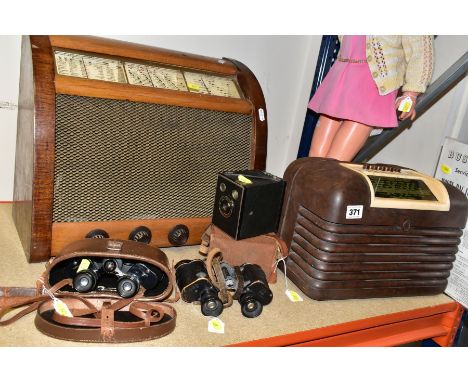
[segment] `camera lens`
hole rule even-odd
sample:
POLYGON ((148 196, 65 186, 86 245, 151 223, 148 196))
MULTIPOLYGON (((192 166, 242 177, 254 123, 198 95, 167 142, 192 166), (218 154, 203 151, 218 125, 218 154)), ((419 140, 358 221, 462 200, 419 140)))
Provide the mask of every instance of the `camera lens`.
POLYGON ((134 296, 138 291, 140 286, 138 280, 126 277, 122 277, 119 281, 117 287, 117 291, 120 296, 124 298, 129 298, 134 296))
POLYGON ((78 273, 74 276, 73 283, 73 288, 78 292, 82 293, 86 293, 92 291, 95 287, 97 280, 96 281, 96 276, 92 273, 88 271, 82 271, 78 273))
POLYGON ((227 218, 231 216, 232 212, 233 212, 234 204, 233 200, 226 196, 224 196, 220 198, 219 203, 219 210, 222 215, 223 216, 227 218))

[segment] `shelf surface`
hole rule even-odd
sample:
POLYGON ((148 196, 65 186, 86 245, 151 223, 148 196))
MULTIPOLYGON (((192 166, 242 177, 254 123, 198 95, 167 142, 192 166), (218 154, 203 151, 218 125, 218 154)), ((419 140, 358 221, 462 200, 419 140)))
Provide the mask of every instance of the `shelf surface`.
MULTIPOLYGON (((229 345, 253 346, 283 346, 287 345, 310 346, 389 346, 411 342, 419 339, 437 337, 443 338, 450 337, 453 330, 452 325, 459 313, 459 305, 446 295, 415 297, 360 299, 337 301, 314 301, 303 295, 297 287, 289 281, 288 286, 304 298, 303 302, 291 303, 285 294, 285 281, 283 273, 278 271, 278 282, 270 286, 274 295, 273 302, 265 307, 262 314, 253 320, 242 316, 239 304, 235 301, 232 307, 225 310, 219 318, 225 323, 225 334, 208 333, 208 318, 202 315, 199 306, 179 301, 175 304, 178 316, 175 331, 167 336, 156 340, 130 344, 120 344, 120 346, 223 346, 229 345)), ((11 204, 0 204, 0 286, 17 286, 32 287, 44 269, 45 263, 28 264, 11 218, 11 204)), ((9 326, 0 327, 0 346, 86 346, 86 344, 58 340, 46 336, 37 331, 34 325, 34 314, 30 314, 9 326)), ((162 248, 172 263, 184 258, 200 258, 197 245, 192 247, 162 248)))

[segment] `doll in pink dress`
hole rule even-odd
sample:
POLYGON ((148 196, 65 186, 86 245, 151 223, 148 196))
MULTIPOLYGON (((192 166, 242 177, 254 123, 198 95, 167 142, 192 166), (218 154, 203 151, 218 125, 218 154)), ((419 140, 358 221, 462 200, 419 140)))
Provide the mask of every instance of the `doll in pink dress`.
POLYGON ((309 156, 327 157, 345 161, 351 161, 365 143, 371 132, 375 128, 393 128, 398 126, 396 110, 401 100, 409 96, 412 101, 412 105, 409 111, 401 113, 400 119, 415 118, 415 107, 417 96, 429 81, 432 73, 432 37, 428 36, 431 43, 425 54, 430 62, 424 63, 431 69, 424 72, 424 77, 414 83, 420 83, 421 87, 415 87, 417 91, 404 91, 402 97, 397 98, 398 88, 382 95, 383 85, 379 88, 374 78, 381 74, 384 78, 393 57, 387 58, 388 65, 385 61, 385 52, 380 45, 379 50, 372 45, 379 61, 379 72, 371 73, 368 61, 373 59, 372 55, 366 57, 366 44, 369 49, 370 43, 366 36, 344 36, 338 58, 310 102, 308 107, 320 115, 312 140, 309 156))

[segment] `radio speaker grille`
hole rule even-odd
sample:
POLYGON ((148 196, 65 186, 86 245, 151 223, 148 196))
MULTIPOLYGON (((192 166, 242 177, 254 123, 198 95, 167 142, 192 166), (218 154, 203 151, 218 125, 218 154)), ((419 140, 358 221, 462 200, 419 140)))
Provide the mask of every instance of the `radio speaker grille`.
POLYGON ((57 94, 56 99, 56 125, 53 222, 67 222, 202 217, 211 215, 218 172, 250 168, 253 139, 253 127, 252 116, 237 113, 155 104, 57 94))

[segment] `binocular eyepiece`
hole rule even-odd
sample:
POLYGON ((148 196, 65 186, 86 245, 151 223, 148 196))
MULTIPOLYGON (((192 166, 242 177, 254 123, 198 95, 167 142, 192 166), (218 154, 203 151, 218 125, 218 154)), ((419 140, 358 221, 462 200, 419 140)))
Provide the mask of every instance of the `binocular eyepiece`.
POLYGON ((79 266, 76 274, 73 279, 73 288, 78 292, 83 293, 87 293, 95 290, 100 280, 105 277, 117 278, 117 284, 116 288, 119 295, 124 298, 130 298, 137 294, 142 285, 145 289, 154 289, 158 283, 158 276, 152 270, 142 263, 127 263, 120 259, 96 259, 92 260, 88 259, 82 259, 79 266))
POLYGON ((240 266, 240 270, 243 280, 243 290, 239 297, 239 302, 241 306, 241 311, 244 316, 248 318, 253 318, 259 316, 263 310, 263 306, 268 304, 272 301, 273 295, 269 287, 265 274, 259 265, 246 263, 240 266))
MULTIPOLYGON (((246 263, 238 267, 232 267, 224 262, 220 262, 221 268, 223 273, 225 285, 228 290, 235 290, 234 299, 236 295, 241 306, 241 312, 245 317, 252 318, 259 316, 263 310, 263 306, 268 304, 272 301, 273 295, 269 287, 265 274, 259 265, 246 263), (238 276, 235 270, 237 269, 238 276)), ((224 307, 222 302, 218 296, 218 290, 213 284, 209 277, 205 262, 197 259, 198 260, 183 260, 175 265, 176 275, 176 281, 184 301, 189 302, 199 301, 201 304, 201 311, 206 316, 219 316, 222 312, 224 307)))
POLYGON ((210 279, 204 261, 200 260, 182 260, 175 265, 176 275, 176 281, 183 300, 190 303, 195 301, 199 301, 201 305, 201 310, 203 315, 217 317, 222 313, 224 307, 222 302, 218 297, 218 290, 215 288, 210 279))

